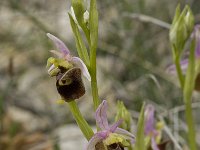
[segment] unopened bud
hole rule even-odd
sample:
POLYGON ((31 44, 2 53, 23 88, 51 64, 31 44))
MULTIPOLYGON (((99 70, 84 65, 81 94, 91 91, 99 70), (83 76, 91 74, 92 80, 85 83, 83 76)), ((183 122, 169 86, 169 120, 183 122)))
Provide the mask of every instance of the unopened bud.
POLYGON ((117 114, 115 118, 116 121, 120 119, 124 120, 123 121, 121 125, 119 126, 122 128, 128 131, 132 130, 131 129, 131 116, 129 112, 124 105, 122 101, 118 101, 117 106, 117 110, 118 108, 117 114))
POLYGON ((171 45, 173 46, 176 55, 180 55, 184 48, 186 42, 190 36, 193 29, 194 23, 194 17, 189 7, 190 6, 186 6, 182 12, 180 12, 180 6, 178 5, 177 7, 175 16, 173 20, 172 25, 170 29, 170 35, 169 33, 171 45))

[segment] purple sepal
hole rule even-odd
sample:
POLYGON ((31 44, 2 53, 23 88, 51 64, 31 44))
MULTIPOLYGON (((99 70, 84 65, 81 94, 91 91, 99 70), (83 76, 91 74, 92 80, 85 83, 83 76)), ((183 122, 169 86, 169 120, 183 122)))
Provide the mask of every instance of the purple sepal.
POLYGON ((96 119, 97 124, 101 129, 102 130, 108 130, 109 128, 107 117, 106 110, 107 112, 107 102, 108 101, 104 100, 103 101, 99 106, 96 111, 95 117, 96 119))
POLYGON ((47 35, 54 43, 57 48, 65 55, 71 54, 70 53, 70 52, 66 45, 58 38, 53 35, 49 33, 47 33, 47 35))

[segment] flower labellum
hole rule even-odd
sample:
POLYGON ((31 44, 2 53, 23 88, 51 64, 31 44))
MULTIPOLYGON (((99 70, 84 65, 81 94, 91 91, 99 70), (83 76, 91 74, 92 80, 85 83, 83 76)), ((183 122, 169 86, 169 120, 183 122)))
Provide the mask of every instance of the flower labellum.
POLYGON ((64 100, 69 101, 73 101, 71 100, 77 99, 84 95, 85 94, 85 90, 84 85, 81 78, 81 72, 80 68, 73 68, 67 71, 63 74, 58 74, 57 77, 56 85, 58 93, 62 96, 64 100))
POLYGON ((58 58, 56 58, 50 57, 47 62, 47 67, 49 67, 48 72, 51 77, 56 75, 56 85, 58 93, 60 94, 62 99, 67 102, 77 99, 81 97, 85 94, 85 88, 82 79, 82 75, 86 77, 90 82, 92 80, 91 79, 90 75, 86 66, 83 62, 79 57, 73 57, 70 53, 69 49, 67 47, 61 40, 54 36, 49 33, 46 35, 53 41, 55 45, 60 51, 51 50, 51 52, 58 56, 58 58))

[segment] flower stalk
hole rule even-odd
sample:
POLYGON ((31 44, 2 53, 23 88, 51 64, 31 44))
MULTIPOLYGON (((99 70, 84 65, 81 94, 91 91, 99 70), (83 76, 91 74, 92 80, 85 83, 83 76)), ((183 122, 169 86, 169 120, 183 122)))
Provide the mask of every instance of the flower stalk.
POLYGON ((90 126, 86 121, 82 115, 78 107, 76 102, 74 101, 72 101, 68 103, 68 105, 73 116, 82 132, 86 139, 89 141, 94 134, 94 133, 90 126))
POLYGON ((179 81, 181 88, 182 90, 184 87, 184 78, 181 68, 180 61, 180 57, 176 57, 174 61, 175 63, 177 73, 179 81))

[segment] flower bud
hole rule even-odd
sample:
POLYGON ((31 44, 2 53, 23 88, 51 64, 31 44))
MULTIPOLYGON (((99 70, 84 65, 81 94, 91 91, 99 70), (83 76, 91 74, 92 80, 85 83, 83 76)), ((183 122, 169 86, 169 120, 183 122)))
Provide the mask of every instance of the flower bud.
POLYGON ((118 101, 117 106, 118 109, 117 114, 115 118, 115 122, 116 121, 120 119, 124 120, 123 121, 121 125, 119 126, 122 128, 128 131, 132 130, 131 129, 131 116, 129 112, 124 105, 122 101, 118 101))
POLYGON ((189 7, 190 6, 186 6, 182 12, 180 12, 180 5, 178 5, 176 9, 176 13, 171 26, 169 35, 171 44, 173 47, 175 51, 174 52, 175 55, 180 55, 184 48, 186 42, 190 36, 191 33, 193 29, 194 23, 194 17, 189 7))
POLYGON ((184 19, 185 21, 185 23, 187 27, 189 36, 190 36, 191 32, 193 31, 194 23, 194 17, 192 13, 192 12, 188 6, 188 10, 184 19))

